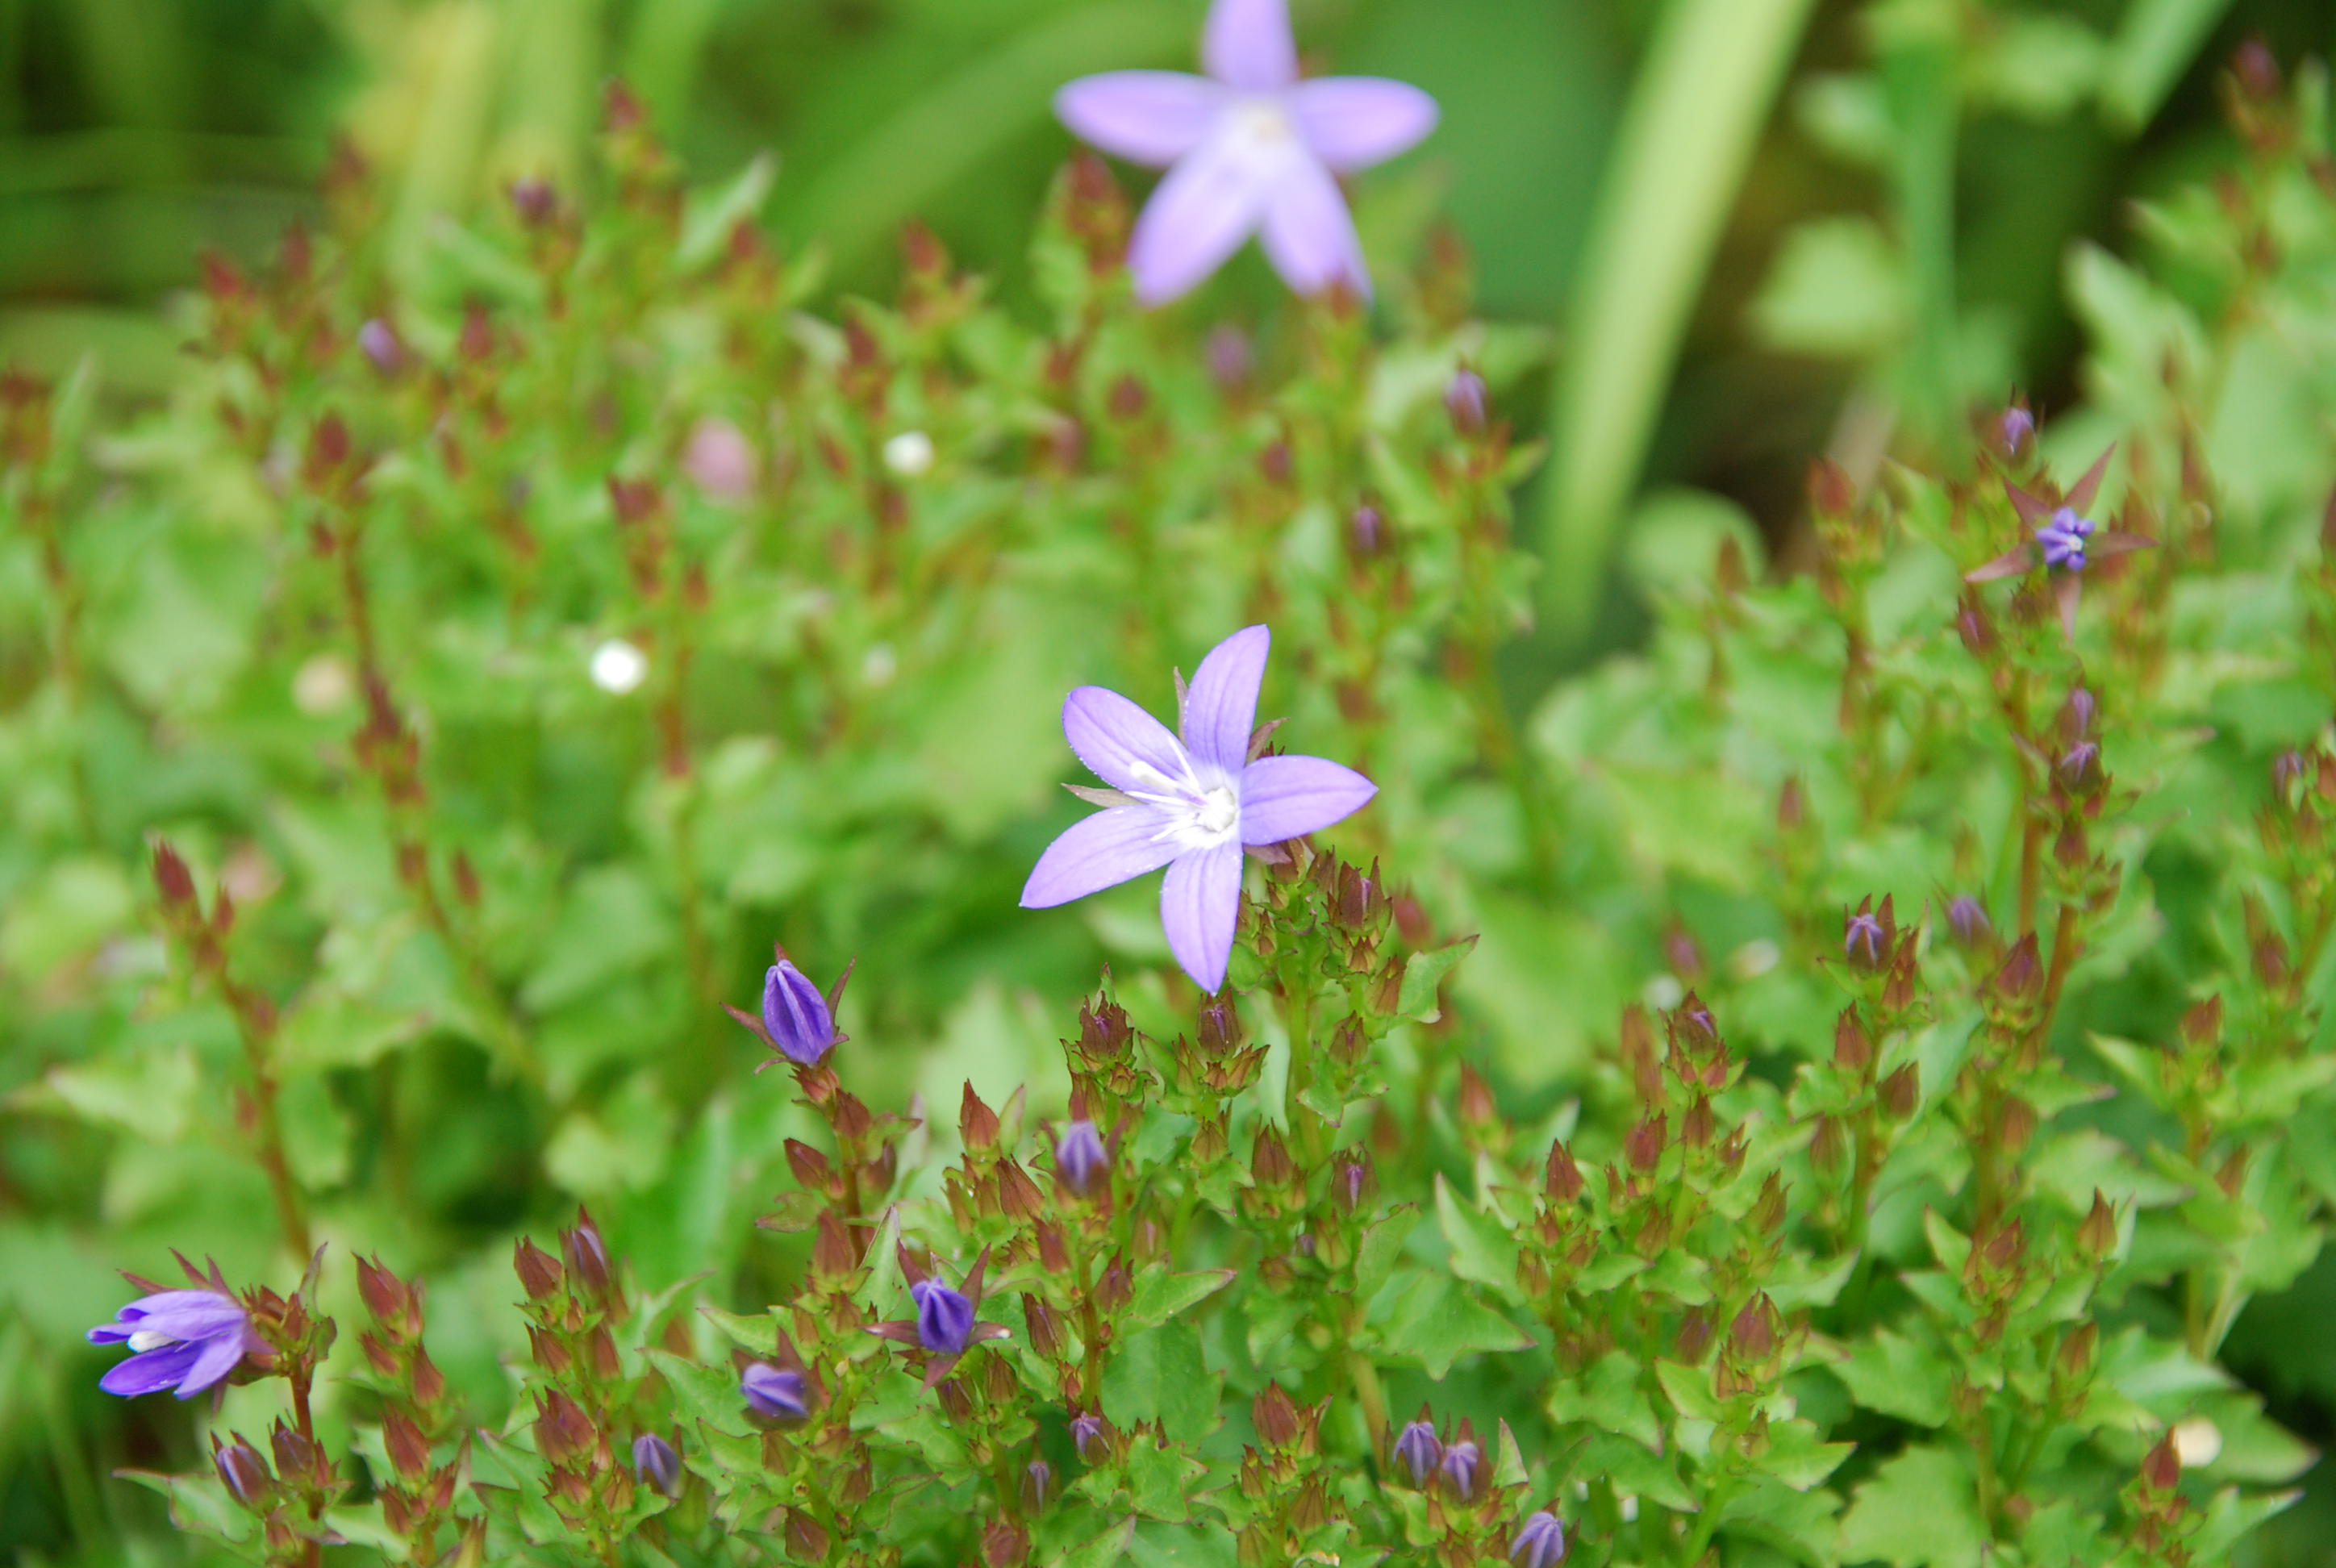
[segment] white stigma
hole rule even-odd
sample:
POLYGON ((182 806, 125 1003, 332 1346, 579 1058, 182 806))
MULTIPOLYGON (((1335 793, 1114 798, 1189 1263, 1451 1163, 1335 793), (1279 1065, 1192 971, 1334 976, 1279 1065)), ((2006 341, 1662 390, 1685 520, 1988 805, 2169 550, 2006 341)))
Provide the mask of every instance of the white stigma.
POLYGON ((1274 98, 1257 98, 1242 102, 1229 110, 1225 128, 1231 138, 1258 151, 1278 148, 1296 141, 1296 128, 1283 104, 1274 98))
POLYGON ((1239 821, 1239 805, 1231 789, 1222 784, 1204 792, 1193 813, 1193 825, 1202 833, 1215 839, 1221 839, 1231 833, 1239 821))
POLYGON ((1131 769, 1137 787, 1124 792, 1134 800, 1153 808, 1164 819, 1156 836, 1191 850, 1212 849, 1238 837, 1241 817, 1238 779, 1228 779, 1215 768, 1196 769, 1189 757, 1185 757, 1182 777, 1170 777, 1148 764, 1137 761, 1131 769))
POLYGON ((639 687, 647 673, 647 659, 642 650, 628 641, 614 638, 602 642, 592 653, 589 663, 590 679, 601 689, 619 695, 630 692, 639 687))
POLYGON ((126 1343, 132 1353, 141 1353, 179 1342, 171 1336, 151 1329, 134 1331, 126 1343))

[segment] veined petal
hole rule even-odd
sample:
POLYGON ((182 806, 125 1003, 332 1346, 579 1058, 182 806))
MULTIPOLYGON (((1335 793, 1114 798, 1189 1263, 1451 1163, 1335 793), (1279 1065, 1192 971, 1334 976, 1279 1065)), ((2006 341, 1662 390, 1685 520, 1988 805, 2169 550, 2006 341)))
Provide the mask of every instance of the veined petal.
POLYGON ((1066 697, 1062 716, 1066 741, 1084 765, 1115 788, 1123 790, 1158 790, 1163 781, 1182 778, 1187 767, 1183 744, 1152 716, 1123 696, 1097 686, 1076 687, 1066 697))
POLYGON ((1298 294, 1313 296, 1343 280, 1366 296, 1370 292, 1368 273, 1345 200, 1329 170, 1309 155, 1285 159, 1265 207, 1262 239, 1267 256, 1286 283, 1298 294))
POLYGON ((1180 721, 1184 745, 1194 758, 1222 769, 1229 777, 1240 774, 1244 765, 1270 641, 1270 628, 1262 624, 1248 627, 1223 639, 1203 657, 1187 691, 1180 721))
POLYGON ((1376 785, 1363 775, 1341 765, 1315 756, 1288 755, 1261 758, 1242 772, 1241 784, 1241 839, 1249 844, 1274 843, 1318 832, 1347 817, 1375 796, 1376 785))
POLYGON ((178 1398, 190 1398, 228 1377, 243 1359, 244 1347, 240 1334, 216 1337, 202 1345, 200 1354, 179 1385, 178 1398))
POLYGON ((1260 157, 1250 140, 1222 134, 1206 141, 1190 155, 1176 163, 1150 198, 1135 223, 1128 248, 1128 263, 1139 300, 1149 307, 1163 304, 1187 292, 1210 275, 1254 231, 1288 157, 1260 157))
POLYGON ((186 1377, 202 1353, 202 1347, 189 1343, 179 1343, 136 1354, 112 1367, 102 1376, 99 1385, 102 1391, 122 1397, 136 1397, 170 1388, 186 1377))
POLYGON ((1171 863, 1163 887, 1162 917, 1170 949, 1185 973, 1205 992, 1213 993, 1222 988, 1238 917, 1242 858, 1240 845, 1229 842, 1208 849, 1186 853, 1171 863))
POLYGON ((1222 83, 1250 91, 1275 91, 1289 86, 1298 79, 1297 54, 1284 0, 1214 0, 1206 23, 1202 44, 1202 63, 1209 74, 1222 83))
POLYGON ((1121 71, 1076 79, 1060 89, 1054 99, 1056 116, 1076 135, 1100 150, 1148 166, 1166 166, 1193 151, 1206 138, 1229 97, 1222 84, 1200 76, 1163 71, 1121 71))
POLYGON ((1052 908, 1114 885, 1167 864, 1178 852, 1176 843, 1160 833, 1163 824, 1158 813, 1146 806, 1134 805, 1105 810, 1075 823, 1050 844, 1030 873, 1020 899, 1022 908, 1052 908))
POLYGON ((239 1330, 246 1320, 246 1311, 234 1299, 206 1290, 183 1290, 162 1292, 144 1298, 122 1310, 121 1320, 132 1325, 132 1331, 154 1331, 177 1339, 195 1339, 230 1329, 239 1330))
POLYGON ((1351 172, 1397 156, 1423 140, 1438 122, 1439 111, 1432 96, 1407 83, 1376 77, 1332 77, 1302 82, 1290 91, 1288 102, 1299 134, 1317 157, 1336 172, 1351 172))

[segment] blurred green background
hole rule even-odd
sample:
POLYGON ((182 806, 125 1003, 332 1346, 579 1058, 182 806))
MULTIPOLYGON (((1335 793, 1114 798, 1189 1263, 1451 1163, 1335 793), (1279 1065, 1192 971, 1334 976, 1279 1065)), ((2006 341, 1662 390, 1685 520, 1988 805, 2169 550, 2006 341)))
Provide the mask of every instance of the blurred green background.
MULTIPOLYGON (((113 386, 158 387, 174 373, 177 338, 154 305, 189 282, 201 247, 254 255, 304 209, 339 127, 391 173, 404 246, 425 246, 433 214, 470 207, 520 174, 569 175, 581 165, 604 78, 623 74, 700 178, 722 174, 764 149, 782 158, 773 218, 783 239, 822 238, 838 291, 883 286, 900 220, 922 215, 961 258, 1017 289, 1031 214, 1067 141, 1046 109, 1052 87, 1080 73, 1136 64, 1190 68, 1199 0, 0 0, 0 357, 54 370, 95 345, 113 386)), ((2000 46, 1965 74, 1951 192, 1952 282, 1968 382, 2020 381, 2049 405, 2065 402, 2072 336, 2058 272, 2073 236, 2124 243, 2123 200, 2151 194, 2213 154, 2223 130, 2214 81, 2234 46, 2252 34, 2286 62, 2336 48, 2336 9, 2322 0, 2074 0, 2056 5, 1969 6, 2000 46)), ((1664 11, 1654 0, 1295 0, 1296 23, 1312 68, 1403 75, 1436 94, 1446 118, 1425 151, 1368 185, 1366 229, 1414 233, 1426 212, 1445 211, 1473 251, 1487 315, 1552 322, 1628 319, 1630 304, 1574 294, 1617 128, 1664 11)), ((1782 102, 1731 192, 1709 273, 1690 291, 1682 355, 1648 431, 1652 473, 1737 497, 1775 537, 1795 515, 1805 459, 1835 440, 1874 302, 1832 286, 1832 334, 1797 332, 1789 297, 1767 314, 1753 307, 1784 253, 1803 283, 1839 284, 1864 230, 1825 225, 1786 245, 1810 219, 1863 214, 1913 226, 1896 170, 1857 167, 1862 101, 1846 73, 1870 62, 1874 34, 1942 5, 1829 4, 1812 8, 1782 102)), ((1682 5, 1724 54, 1719 28, 1771 5, 1682 5)), ((1679 180, 1657 136, 1640 183, 1679 180)), ((1226 287, 1262 287, 1258 268, 1226 287)))

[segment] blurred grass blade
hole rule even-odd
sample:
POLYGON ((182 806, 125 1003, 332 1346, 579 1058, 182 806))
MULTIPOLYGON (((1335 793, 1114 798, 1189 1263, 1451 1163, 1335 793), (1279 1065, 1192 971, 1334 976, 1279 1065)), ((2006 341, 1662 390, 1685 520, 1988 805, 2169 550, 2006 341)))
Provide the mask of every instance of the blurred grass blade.
POLYGON ((1962 391, 1955 354, 1954 189, 1960 112, 1957 83, 1960 22, 1953 0, 1902 0, 1878 10, 1874 22, 1885 99, 1897 131, 1892 174, 1901 239, 1905 249, 1913 305, 1913 330, 1900 396, 1913 425, 1952 474, 1965 462, 1964 447, 1952 434, 1962 391))
POLYGON ((2101 92, 2103 105, 2113 123, 2128 131, 2136 131, 2152 118, 2230 5, 2230 0, 2132 0, 2111 44, 2104 70, 2101 92))
POLYGON ((1023 32, 919 96, 826 170, 793 217, 795 232, 824 238, 839 270, 848 270, 867 248, 938 193, 960 181, 1001 146, 1050 118, 1054 90, 1076 76, 1098 71, 1169 63, 1192 48, 1193 15, 1190 8, 1163 0, 1123 0, 1117 4, 1087 5, 1023 32))
POLYGON ((1669 0, 1632 93, 1603 181, 1582 273, 1571 301, 1553 400, 1553 472, 1543 500, 1544 603, 1552 632, 1564 642, 1577 645, 1586 634, 1604 577, 1615 521, 1638 477, 1685 326, 1746 166, 1811 9, 1810 0, 1669 0))

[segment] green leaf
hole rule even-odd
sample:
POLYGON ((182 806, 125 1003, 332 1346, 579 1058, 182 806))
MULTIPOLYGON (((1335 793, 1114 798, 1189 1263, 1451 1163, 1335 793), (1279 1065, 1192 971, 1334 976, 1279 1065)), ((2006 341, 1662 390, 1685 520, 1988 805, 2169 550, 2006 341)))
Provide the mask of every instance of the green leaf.
POLYGON ((1129 1545, 1128 1557, 1142 1568, 1235 1568, 1236 1559, 1234 1533, 1225 1529, 1186 1528, 1150 1522, 1139 1524, 1129 1545))
POLYGON ((727 185, 695 192, 689 201, 676 254, 676 265, 684 270, 697 268, 721 253, 736 225, 757 219, 775 181, 778 170, 777 156, 767 150, 757 153, 727 185))
POLYGON ((1104 1375, 1101 1394, 1105 1412, 1114 1425, 1125 1429, 1144 1421, 1156 1421, 1171 1439, 1193 1442, 1206 1437, 1219 1425, 1218 1379, 1206 1367, 1198 1329, 1190 1324, 1171 1322, 1120 1341, 1104 1375))
POLYGON ((2229 5, 2231 0, 2132 0, 2110 44, 2103 73, 2101 99, 2111 118, 2127 131, 2136 131, 2153 117, 2229 5))
POLYGON ((82 1066, 52 1067, 43 1079, 16 1090, 6 1100, 11 1108, 66 1114, 90 1125, 112 1128, 154 1144, 178 1144, 186 1135, 197 1096, 199 1069, 192 1052, 180 1047, 94 1061, 82 1066))
POLYGON ((1451 1248, 1450 1267, 1457 1276, 1492 1288, 1505 1296, 1515 1295, 1519 1245, 1494 1213, 1461 1204, 1441 1173, 1435 1176, 1435 1197, 1439 1226, 1451 1248))
POLYGON ((1786 353, 1853 360, 1878 355, 1902 341, 1913 315, 1913 303, 1903 257, 1874 221, 1864 218, 1837 218, 1806 222, 1789 231, 1750 311, 1755 330, 1769 346, 1786 353))
POLYGON ((1136 1526, 1136 1520, 1132 1516, 1105 1529, 1087 1542, 1047 1560, 1047 1568, 1105 1568, 1118 1562, 1128 1552, 1136 1526))
POLYGON ((1650 1398, 1641 1385, 1641 1365, 1626 1351, 1613 1350, 1588 1368, 1578 1379, 1557 1381, 1544 1405, 1554 1422, 1584 1421, 1605 1432, 1628 1437, 1654 1452, 1661 1447, 1661 1428, 1650 1398))
POLYGON ((1367 1229, 1358 1245, 1355 1265, 1356 1295, 1367 1300, 1375 1296, 1385 1284, 1403 1253, 1406 1243, 1422 1218, 1416 1205, 1404 1204, 1391 1211, 1367 1229))
POLYGON ((1437 995, 1446 975, 1475 945, 1478 939, 1470 934, 1441 948, 1412 955, 1406 960, 1397 1008, 1398 1015, 1420 1022, 1434 1022, 1441 1016, 1437 995))
POLYGON ((1406 1285, 1395 1290, 1386 1316, 1393 1320, 1383 1331, 1383 1343, 1391 1354, 1416 1359, 1432 1379, 1442 1380, 1459 1359, 1474 1354, 1514 1351, 1528 1348, 1533 1341, 1502 1315, 1477 1300, 1459 1281, 1445 1275, 1423 1272, 1406 1285))
POLYGON ((1880 1561, 1898 1568, 1980 1568, 1988 1532, 1979 1514, 1974 1486, 1959 1456, 1937 1446, 1911 1447, 1883 1464, 1873 1477, 1858 1488, 1842 1525, 1843 1558, 1847 1562, 1880 1561))
POLYGON ((1881 1329, 1856 1343, 1846 1359, 1832 1363, 1829 1368, 1860 1406, 1924 1427, 1944 1426, 1950 1414, 1948 1403, 1953 1371, 1947 1359, 1928 1345, 1903 1337, 1888 1329, 1881 1329))
POLYGON ((1190 1502, 1194 1482, 1206 1474, 1208 1468, 1178 1444, 1163 1440, 1155 1443, 1139 1437, 1131 1446, 1123 1469, 1131 1499, 1141 1514, 1173 1524, 1190 1518, 1190 1502))
POLYGON ((1129 1305, 1114 1317, 1122 1334, 1150 1328, 1178 1316, 1231 1282, 1236 1273, 1230 1270, 1174 1273, 1163 1265, 1152 1265, 1137 1276, 1129 1305))

